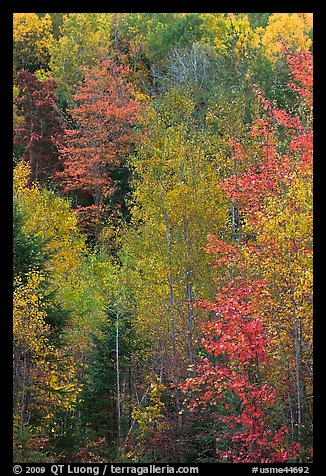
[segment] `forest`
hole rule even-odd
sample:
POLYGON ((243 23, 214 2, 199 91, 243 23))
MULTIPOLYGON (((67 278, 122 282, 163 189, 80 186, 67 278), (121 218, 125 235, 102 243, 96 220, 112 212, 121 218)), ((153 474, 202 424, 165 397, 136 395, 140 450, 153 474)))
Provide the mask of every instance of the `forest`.
POLYGON ((313 130, 313 14, 307 13, 13 13, 13 462, 46 463, 312 463, 313 413, 313 264, 312 172, 313 130))

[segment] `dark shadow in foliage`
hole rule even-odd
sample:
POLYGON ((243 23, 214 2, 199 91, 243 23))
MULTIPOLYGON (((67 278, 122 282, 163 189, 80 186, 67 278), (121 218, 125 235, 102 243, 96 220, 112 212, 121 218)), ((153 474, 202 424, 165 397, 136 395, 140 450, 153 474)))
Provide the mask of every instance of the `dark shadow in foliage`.
POLYGON ((14 201, 13 206, 13 274, 14 278, 20 277, 26 283, 26 274, 32 270, 34 270, 46 273, 46 264, 51 257, 51 252, 45 249, 50 240, 47 238, 42 238, 33 233, 28 233, 23 232, 24 221, 24 217, 16 201, 14 201))
MULTIPOLYGON (((118 435, 117 394, 116 349, 116 314, 111 310, 107 310, 108 321, 102 325, 99 335, 93 335, 93 348, 87 358, 87 370, 83 376, 84 384, 78 408, 84 438, 88 441, 95 441, 105 437, 106 447, 107 458, 112 461, 117 451, 118 435)), ((134 350, 134 344, 133 332, 128 315, 119 315, 119 354, 121 414, 121 428, 122 438, 126 437, 131 421, 131 361, 134 350)))

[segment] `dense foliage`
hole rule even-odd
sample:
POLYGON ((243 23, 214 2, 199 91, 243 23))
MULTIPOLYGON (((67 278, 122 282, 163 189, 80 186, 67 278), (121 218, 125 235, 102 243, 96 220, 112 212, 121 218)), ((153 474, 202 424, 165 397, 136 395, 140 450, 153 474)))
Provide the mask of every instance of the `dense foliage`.
POLYGON ((14 418, 14 457, 17 462, 78 462, 245 463, 312 462, 312 85, 312 14, 297 13, 15 13, 14 18, 14 187, 13 244, 14 306, 13 324, 14 418))

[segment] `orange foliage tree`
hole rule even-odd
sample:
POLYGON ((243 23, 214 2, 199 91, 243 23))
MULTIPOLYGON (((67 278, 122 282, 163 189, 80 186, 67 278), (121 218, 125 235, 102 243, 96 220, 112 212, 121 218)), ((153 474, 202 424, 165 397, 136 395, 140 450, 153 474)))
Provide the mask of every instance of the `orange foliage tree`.
POLYGON ((113 194, 120 185, 113 179, 113 172, 122 165, 136 138, 135 129, 136 122, 139 115, 140 105, 136 98, 136 92, 133 86, 127 80, 128 70, 125 66, 117 65, 111 59, 107 59, 98 63, 86 72, 84 82, 78 89, 74 97, 76 107, 67 111, 71 116, 71 121, 65 132, 65 145, 61 150, 63 165, 63 172, 58 173, 58 178, 62 179, 65 185, 64 191, 73 193, 77 203, 80 217, 92 221, 95 228, 101 215, 113 194))

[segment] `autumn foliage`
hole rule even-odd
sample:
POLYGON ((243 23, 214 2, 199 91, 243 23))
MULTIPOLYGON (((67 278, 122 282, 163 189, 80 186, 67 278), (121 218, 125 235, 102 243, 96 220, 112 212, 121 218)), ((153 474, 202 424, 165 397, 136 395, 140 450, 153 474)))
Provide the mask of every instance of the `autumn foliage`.
POLYGON ((14 69, 13 350, 13 414, 14 462, 67 463, 197 463, 304 464, 312 462, 313 416, 313 216, 313 89, 312 14, 298 13, 14 13, 14 69))
POLYGON ((189 377, 181 389, 188 397, 187 409, 191 412, 198 412, 198 417, 209 408, 212 418, 222 424, 220 431, 215 433, 216 449, 216 462, 256 462, 263 463, 288 461, 295 458, 299 445, 287 449, 287 429, 285 424, 275 431, 275 422, 271 418, 270 413, 277 398, 275 389, 266 383, 266 366, 271 365, 271 360, 268 354, 268 337, 264 323, 264 308, 270 298, 265 281, 254 281, 238 276, 220 291, 214 303, 204 302, 197 303, 198 307, 206 311, 212 311, 214 316, 213 321, 203 326, 203 336, 200 342, 205 355, 193 370, 195 376, 189 377))
MULTIPOLYGON (((312 133, 309 125, 305 125, 302 119, 271 104, 256 87, 255 92, 265 116, 252 125, 252 134, 259 142, 259 161, 238 176, 234 175, 223 181, 222 186, 230 198, 241 209, 245 222, 243 234, 254 231, 256 238, 229 245, 212 234, 206 251, 215 255, 215 266, 220 270, 219 289, 214 302, 198 302, 197 307, 213 314, 211 321, 201 326, 202 332, 201 344, 205 353, 193 371, 196 375, 189 377, 182 387, 183 393, 191 395, 186 406, 190 412, 212 411, 215 418, 224 425, 224 429, 216 434, 217 461, 248 462, 280 462, 297 460, 304 437, 302 431, 308 415, 304 415, 304 408, 311 392, 311 378, 304 367, 309 355, 311 328, 311 314, 302 311, 310 309, 311 301, 307 294, 301 291, 301 283, 296 281, 301 260, 306 260, 311 254, 311 244, 305 240, 306 232, 291 224, 291 216, 295 216, 309 227, 311 220, 311 203, 302 195, 300 201, 290 200, 291 193, 298 193, 298 182, 311 180, 312 154, 312 133), (282 420, 276 431, 272 408, 280 398, 288 399, 290 418, 282 420), (276 221, 268 206, 276 199, 289 213, 276 221), (289 368, 282 371, 277 370, 285 348, 288 352, 289 368), (287 148, 280 154, 278 130, 281 126, 286 139, 287 148), (272 383, 271 374, 275 369, 281 381, 272 383), (281 301, 290 314, 280 310, 281 301), (283 262, 287 262, 287 270, 282 269, 283 262), (310 211, 303 210, 304 202, 310 211), (286 237, 281 230, 287 229, 286 237), (291 267, 296 262, 296 271, 291 267), (280 228, 276 236, 275 227, 280 228), (274 334, 279 337, 276 344, 274 334)), ((311 107, 311 55, 297 54, 288 57, 293 79, 290 84, 311 107)), ((238 142, 233 141, 232 146, 239 161, 246 161, 246 153, 238 142)))
POLYGON ((61 149, 61 154, 63 165, 63 172, 56 174, 64 184, 64 193, 75 192, 81 197, 88 198, 89 202, 79 204, 81 208, 80 213, 87 216, 81 221, 94 219, 119 185, 112 179, 112 173, 119 165, 123 164, 127 153, 131 151, 133 143, 136 139, 135 128, 140 108, 133 86, 127 82, 128 70, 123 66, 115 64, 110 58, 98 63, 95 67, 86 72, 84 82, 78 89, 74 97, 75 107, 67 111, 71 115, 70 126, 65 129, 64 145, 61 149))
POLYGON ((19 93, 15 99, 15 104, 17 108, 17 115, 23 119, 18 122, 14 132, 14 145, 23 146, 23 153, 22 158, 30 163, 31 169, 31 179, 42 182, 54 176, 58 169, 59 163, 59 146, 63 135, 64 129, 62 114, 56 103, 55 91, 56 87, 56 82, 52 79, 48 79, 41 81, 32 73, 26 70, 20 70, 17 74, 17 85, 19 89, 19 93))

